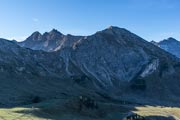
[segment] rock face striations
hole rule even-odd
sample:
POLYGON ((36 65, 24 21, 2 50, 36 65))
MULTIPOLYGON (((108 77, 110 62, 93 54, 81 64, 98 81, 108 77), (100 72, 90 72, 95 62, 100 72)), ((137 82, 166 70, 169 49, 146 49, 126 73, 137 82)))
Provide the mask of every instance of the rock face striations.
POLYGON ((34 33, 24 41, 19 43, 10 42, 5 40, 0 40, 0 46, 1 82, 0 87, 6 89, 1 93, 10 95, 5 98, 0 96, 2 104, 6 105, 10 103, 14 105, 29 102, 36 96, 40 97, 42 100, 61 97, 63 95, 69 96, 71 95, 88 94, 100 98, 110 98, 119 100, 124 99, 129 101, 145 103, 150 102, 172 103, 172 102, 180 100, 180 74, 179 76, 180 68, 180 64, 179 59, 156 46, 146 41, 140 37, 132 33, 125 29, 111 26, 90 36, 80 36, 64 35, 54 29, 48 33, 41 34, 37 32, 34 33), (15 96, 13 96, 13 91, 17 92, 15 96), (17 101, 14 103, 13 99, 17 101))

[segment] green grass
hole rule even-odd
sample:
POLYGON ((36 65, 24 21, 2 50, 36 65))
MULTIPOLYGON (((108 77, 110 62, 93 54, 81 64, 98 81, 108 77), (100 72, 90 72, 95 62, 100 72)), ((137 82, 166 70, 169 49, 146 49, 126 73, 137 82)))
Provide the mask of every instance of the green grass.
POLYGON ((47 101, 42 103, 31 105, 21 107, 9 108, 0 108, 0 120, 72 120, 72 118, 78 120, 121 120, 124 115, 130 111, 132 111, 142 116, 146 117, 157 116, 161 116, 165 117, 172 116, 177 120, 180 120, 180 108, 175 107, 147 106, 141 106, 137 107, 131 106, 122 106, 117 104, 105 103, 100 103, 99 106, 99 110, 86 110, 80 113, 77 112, 73 105, 69 104, 72 108, 65 107, 64 104, 68 101, 60 100, 56 100, 54 101, 47 101))
POLYGON ((4 109, 0 109, 0 120, 44 120, 46 119, 42 118, 32 115, 34 114, 29 114, 21 113, 21 111, 25 111, 35 109, 33 108, 25 108, 17 107, 19 108, 4 109))
POLYGON ((79 112, 78 112, 76 103, 74 100, 70 101, 62 100, 53 100, 51 101, 47 101, 42 103, 20 107, 10 108, 0 108, 0 120, 72 120, 72 118, 76 120, 115 120, 121 118, 122 118, 122 112, 124 116, 124 112, 130 110, 119 106, 118 107, 114 104, 106 103, 99 103, 99 108, 98 110, 92 109, 83 109, 83 111, 79 112), (67 106, 64 105, 66 104, 67 106))

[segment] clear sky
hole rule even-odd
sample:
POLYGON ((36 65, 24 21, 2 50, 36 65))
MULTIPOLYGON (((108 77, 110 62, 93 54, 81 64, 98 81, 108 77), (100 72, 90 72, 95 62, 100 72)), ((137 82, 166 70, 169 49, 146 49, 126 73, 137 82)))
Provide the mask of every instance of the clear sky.
POLYGON ((89 35, 106 28, 111 25, 120 27, 125 28, 149 41, 154 40, 158 41, 169 37, 173 37, 180 40, 180 0, 0 0, 0 37, 2 38, 15 39, 20 40, 24 39, 35 31, 39 31, 42 33, 46 31, 49 31, 54 28, 65 34, 84 35, 89 35))

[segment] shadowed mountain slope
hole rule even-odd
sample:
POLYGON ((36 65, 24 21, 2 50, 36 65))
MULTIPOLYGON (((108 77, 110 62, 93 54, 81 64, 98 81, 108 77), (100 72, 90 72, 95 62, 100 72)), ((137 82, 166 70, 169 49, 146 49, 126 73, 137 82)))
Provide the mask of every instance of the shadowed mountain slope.
MULTIPOLYGON (((124 100, 137 103, 154 103, 170 105, 175 104, 177 105, 180 98, 180 74, 179 76, 180 68, 179 59, 166 52, 125 29, 111 26, 111 27, 87 37, 83 37, 72 42, 67 39, 66 42, 72 44, 64 45, 57 50, 54 50, 58 47, 51 47, 51 50, 39 47, 35 47, 37 43, 39 46, 43 46, 44 42, 36 42, 39 41, 43 41, 41 34, 36 33, 30 37, 35 36, 34 42, 29 39, 23 43, 31 44, 32 49, 37 48, 42 50, 33 50, 21 47, 15 43, 4 40, 0 40, 0 60, 1 68, 0 75, 1 73, 0 85, 2 92, 0 99, 2 106, 24 104, 28 104, 32 102, 36 99, 40 101, 59 98, 63 96, 71 96, 86 95, 93 97, 97 100, 103 99, 110 100, 124 100)), ((56 31, 52 31, 57 33, 60 37, 64 35, 56 31)), ((22 43, 19 44, 23 47, 22 43)))

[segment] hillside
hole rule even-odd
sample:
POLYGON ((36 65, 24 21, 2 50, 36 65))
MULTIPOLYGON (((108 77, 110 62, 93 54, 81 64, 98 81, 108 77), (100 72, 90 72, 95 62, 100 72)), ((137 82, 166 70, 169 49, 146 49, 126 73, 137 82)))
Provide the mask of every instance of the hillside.
MULTIPOLYGON (((58 56, 62 58, 63 62, 65 78, 76 82, 76 84, 85 88, 96 91, 96 93, 104 94, 114 98, 119 99, 118 95, 126 99, 132 99, 138 102, 150 102, 154 101, 158 102, 159 100, 168 101, 178 101, 180 96, 179 89, 180 84, 178 70, 179 72, 179 60, 175 57, 141 38, 125 29, 112 26, 102 31, 100 31, 90 36, 84 37, 75 42, 70 46, 65 46, 55 52, 58 56), (168 94, 172 97, 167 97, 168 94), (175 79, 170 79, 173 77, 175 79)), ((34 45, 38 41, 34 39, 34 45)), ((58 34, 61 32, 57 32, 58 34)), ((67 38, 67 42, 69 41, 67 38)))
MULTIPOLYGON (((0 104, 1 107, 14 107, 21 106, 25 107, 29 105, 38 104, 46 104, 47 101, 54 101, 59 102, 56 105, 61 103, 67 111, 73 110, 78 111, 79 101, 78 103, 79 98, 88 99, 97 103, 100 108, 96 108, 95 113, 91 115, 92 111, 87 108, 82 110, 82 114, 86 116, 104 114, 97 112, 104 109, 106 103, 110 108, 112 104, 116 104, 111 108, 118 112, 121 108, 125 109, 127 113, 134 110, 136 106, 143 105, 174 106, 178 107, 180 99, 180 74, 180 63, 179 59, 158 47, 150 43, 138 36, 125 29, 112 26, 106 29, 89 36, 83 37, 72 42, 69 42, 73 39, 67 39, 65 43, 72 43, 67 45, 63 44, 63 47, 55 46, 50 46, 51 49, 38 47, 36 46, 43 46, 45 42, 36 42, 41 41, 45 39, 41 39, 42 35, 35 35, 34 40, 28 39, 22 43, 31 44, 28 48, 20 43, 13 42, 3 39, 0 40, 0 91, 1 89, 0 104), (123 105, 127 105, 124 108, 123 105)), ((50 102, 48 109, 55 106, 50 102)), ((58 35, 62 36, 56 31, 58 35)))

